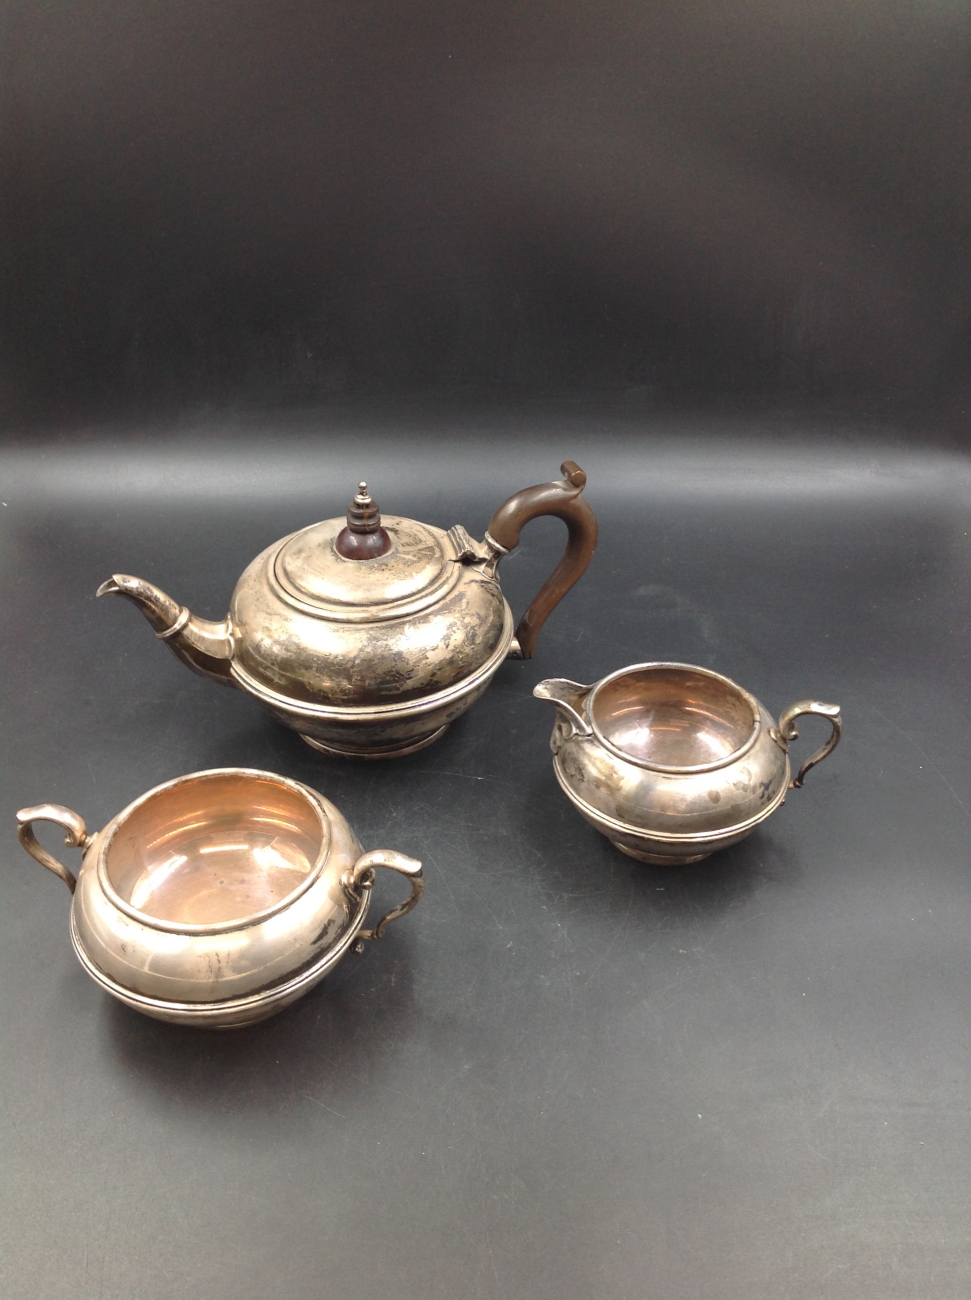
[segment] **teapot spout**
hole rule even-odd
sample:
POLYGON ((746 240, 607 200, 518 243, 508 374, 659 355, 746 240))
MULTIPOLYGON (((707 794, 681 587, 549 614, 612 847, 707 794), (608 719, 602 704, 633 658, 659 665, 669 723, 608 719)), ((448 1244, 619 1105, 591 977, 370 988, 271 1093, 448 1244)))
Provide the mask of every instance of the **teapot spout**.
POLYGON ((98 588, 96 595, 118 594, 125 597, 138 606, 155 631, 158 639, 165 641, 176 656, 197 673, 228 685, 236 685, 230 671, 234 648, 229 617, 218 623, 198 618, 154 585, 131 575, 115 574, 98 588))

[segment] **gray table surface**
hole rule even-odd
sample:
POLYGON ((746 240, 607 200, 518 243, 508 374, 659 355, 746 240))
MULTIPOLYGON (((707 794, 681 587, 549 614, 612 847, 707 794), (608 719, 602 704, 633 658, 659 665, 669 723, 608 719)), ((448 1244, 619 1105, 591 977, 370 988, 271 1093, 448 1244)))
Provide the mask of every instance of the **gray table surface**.
MULTIPOLYGON (((968 1297, 971 968, 971 754, 966 664, 971 593, 971 459, 958 449, 876 434, 681 424, 644 431, 580 419, 426 429, 274 427, 254 416, 239 429, 198 423, 164 440, 121 435, 9 445, 0 455, 4 664, 0 985, 3 1192, 1 1290, 6 1300, 254 1299, 537 1300, 968 1297), (565 456, 585 467, 602 541, 589 573, 551 618, 534 661, 503 666, 485 698, 429 751, 387 764, 348 764, 319 757, 242 694, 219 690, 183 669, 126 603, 93 600, 96 586, 114 570, 146 576, 206 617, 222 617, 237 574, 258 550, 293 528, 339 513, 362 474, 385 510, 482 532, 496 504, 516 488, 553 477, 565 456), (18 849, 12 813, 24 803, 65 802, 96 827, 156 782, 221 764, 270 768, 315 785, 344 810, 366 847, 390 846, 423 859, 429 884, 421 907, 283 1015, 249 1030, 220 1035, 157 1024, 109 1001, 84 974, 68 946, 68 892, 18 849), (553 712, 530 693, 545 675, 591 681, 626 663, 669 658, 714 667, 753 691, 773 713, 808 695, 843 705, 846 740, 766 826, 740 846, 679 872, 629 862, 578 818, 557 788, 547 747, 553 712)), ((516 613, 557 556, 562 526, 538 520, 501 573, 516 613)))

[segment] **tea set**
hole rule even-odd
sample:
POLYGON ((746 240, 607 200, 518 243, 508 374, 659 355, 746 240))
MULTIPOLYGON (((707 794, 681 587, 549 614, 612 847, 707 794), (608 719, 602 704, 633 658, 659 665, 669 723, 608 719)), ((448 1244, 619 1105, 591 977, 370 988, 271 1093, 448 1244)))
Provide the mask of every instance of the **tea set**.
MULTIPOLYGON (((538 635, 552 610, 585 572, 597 544, 597 519, 583 496, 587 475, 569 460, 559 480, 518 491, 497 509, 481 543, 458 524, 446 530, 381 512, 362 481, 344 517, 313 524, 278 541, 254 559, 240 577, 222 622, 200 619, 147 580, 116 573, 96 593, 122 595, 139 607, 159 638, 196 673, 246 692, 317 751, 365 760, 406 756, 431 744, 480 697, 505 658, 533 658, 538 635), (517 546, 524 525, 541 514, 562 518, 569 532, 565 553, 516 626, 498 581, 498 563, 517 546)), ((19 840, 28 853, 67 884, 72 894, 70 940, 83 967, 101 988, 127 1005, 157 1019, 215 1029, 245 1026, 281 1011, 320 981, 350 949, 357 951, 417 904, 425 886, 420 862, 392 850, 364 850, 337 807, 307 785, 269 772, 226 767, 182 776, 147 791, 92 835, 78 814, 60 805, 37 805, 18 812, 19 840), (397 872, 411 887, 406 900, 364 929, 378 867, 397 872), (32 826, 53 821, 83 856, 77 876, 38 843, 32 826)), ((642 862, 674 866, 692 863, 742 840, 774 812, 841 738, 840 708, 810 699, 789 706, 776 721, 754 696, 714 670, 677 663, 645 663, 619 669, 589 687, 559 677, 542 681, 532 693, 557 709, 551 742, 556 779, 576 810, 621 851, 642 862), (830 736, 791 779, 789 747, 805 714, 828 719, 830 736)))

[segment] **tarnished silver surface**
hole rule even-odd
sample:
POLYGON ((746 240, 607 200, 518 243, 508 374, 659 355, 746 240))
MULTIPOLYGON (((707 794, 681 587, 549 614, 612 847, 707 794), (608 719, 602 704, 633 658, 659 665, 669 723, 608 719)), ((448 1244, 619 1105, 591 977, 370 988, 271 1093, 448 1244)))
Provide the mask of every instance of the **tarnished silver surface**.
POLYGON ((158 786, 117 815, 97 834, 89 837, 79 815, 56 805, 41 805, 18 812, 21 842, 30 854, 70 885, 75 877, 34 840, 32 822, 50 819, 68 830, 68 842, 85 847, 71 911, 71 940, 84 967, 101 986, 127 1004, 158 1018, 214 1027, 231 1027, 267 1017, 294 1000, 326 974, 349 947, 380 936, 388 923, 413 908, 423 889, 421 863, 386 849, 363 853, 353 831, 335 806, 307 786, 267 772, 230 768, 192 774, 158 786), (411 881, 412 895, 369 930, 363 929, 376 867, 393 869, 411 881))
POLYGON ((480 696, 507 655, 531 657, 536 637, 550 611, 585 570, 596 544, 597 522, 581 495, 586 481, 582 469, 566 461, 563 479, 518 493, 498 508, 484 542, 475 542, 460 524, 446 531, 405 518, 381 515, 362 482, 346 516, 317 523, 277 542, 255 558, 240 577, 223 622, 199 619, 149 582, 119 573, 100 586, 98 595, 121 594, 137 604, 170 650, 198 673, 249 692, 268 710, 323 752, 368 757, 389 757, 410 753, 431 743, 480 696), (497 562, 513 548, 525 523, 541 514, 556 514, 568 524, 567 551, 522 618, 517 633, 496 576, 497 562))
POLYGON ((644 861, 674 865, 695 861, 743 839, 783 803, 788 789, 800 786, 806 772, 835 748, 843 729, 838 706, 804 700, 784 712, 779 728, 758 700, 729 679, 707 669, 669 662, 625 667, 589 687, 563 679, 550 679, 537 685, 533 694, 556 705, 557 717, 551 740, 555 771, 561 787, 582 815, 626 853, 644 861), (796 738, 794 719, 805 714, 821 715, 831 723, 832 733, 826 745, 808 759, 791 784, 787 742, 796 738))

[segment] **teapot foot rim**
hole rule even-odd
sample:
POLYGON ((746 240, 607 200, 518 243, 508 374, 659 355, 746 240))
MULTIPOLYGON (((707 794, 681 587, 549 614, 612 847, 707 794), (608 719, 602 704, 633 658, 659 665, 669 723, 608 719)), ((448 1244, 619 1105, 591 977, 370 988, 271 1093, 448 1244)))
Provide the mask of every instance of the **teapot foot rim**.
POLYGON ((615 840, 610 840, 611 844, 632 859, 654 865, 676 867, 698 862, 709 856, 715 850, 711 850, 692 856, 674 856, 657 854, 631 848, 615 840))
POLYGON ((371 760, 396 758, 419 752, 437 741, 445 732, 450 724, 446 723, 424 736, 402 742, 396 745, 375 748, 363 746, 346 746, 326 743, 300 732, 301 737, 311 748, 330 756, 355 758, 371 760))

